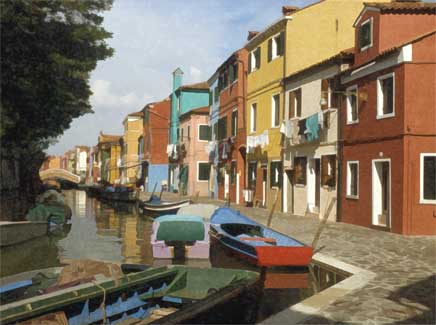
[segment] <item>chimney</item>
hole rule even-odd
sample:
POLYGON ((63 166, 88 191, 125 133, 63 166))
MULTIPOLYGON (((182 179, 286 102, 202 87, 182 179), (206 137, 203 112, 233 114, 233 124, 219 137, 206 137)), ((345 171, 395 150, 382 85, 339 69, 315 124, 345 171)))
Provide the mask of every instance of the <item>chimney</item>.
POLYGON ((299 10, 299 8, 295 6, 283 6, 282 8, 282 12, 284 16, 288 16, 299 10))
POLYGON ((258 34, 260 33, 257 31, 248 31, 247 41, 249 41, 253 38, 258 34))

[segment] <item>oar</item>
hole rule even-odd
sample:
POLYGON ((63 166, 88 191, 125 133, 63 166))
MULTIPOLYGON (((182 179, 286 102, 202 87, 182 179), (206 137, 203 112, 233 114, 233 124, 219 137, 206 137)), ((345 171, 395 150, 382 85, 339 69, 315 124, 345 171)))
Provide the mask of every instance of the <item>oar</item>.
POLYGON ((154 186, 154 188, 151 195, 149 199, 149 201, 151 201, 154 194, 157 186, 157 181, 154 186))
POLYGON ((162 195, 163 193, 163 191, 164 189, 162 185, 159 197, 160 200, 162 195))
POLYGON ((277 189, 277 190, 274 202, 269 215, 267 223, 267 227, 270 227, 271 225, 272 219, 277 202, 278 202, 279 194, 281 191, 281 189, 277 189))

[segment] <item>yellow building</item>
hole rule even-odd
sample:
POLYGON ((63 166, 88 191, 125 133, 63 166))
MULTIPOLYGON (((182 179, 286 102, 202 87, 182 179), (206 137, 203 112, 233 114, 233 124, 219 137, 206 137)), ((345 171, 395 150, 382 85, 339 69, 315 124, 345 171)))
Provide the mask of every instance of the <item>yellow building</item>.
POLYGON ((119 182, 120 177, 120 173, 118 163, 121 157, 121 151, 120 142, 121 136, 115 135, 111 135, 103 134, 101 131, 98 140, 98 146, 97 144, 98 152, 97 151, 98 166, 100 171, 100 175, 98 181, 107 182, 113 184, 119 182))
POLYGON ((127 115, 123 122, 124 128, 124 135, 120 141, 121 147, 121 162, 120 166, 121 172, 121 184, 135 184, 137 180, 142 176, 138 174, 140 171, 141 157, 139 157, 139 140, 143 133, 143 113, 141 111, 127 115))
MULTIPOLYGON (((283 88, 281 84, 282 80, 285 76, 285 65, 286 31, 291 19, 291 14, 295 10, 291 7, 283 7, 284 16, 259 33, 250 33, 248 42, 245 46, 249 53, 248 64, 246 111, 247 120, 247 181, 248 187, 255 191, 255 205, 271 207, 275 199, 277 191, 281 188, 282 171, 281 164, 281 139, 280 128, 283 112, 283 88)), ((278 200, 278 209, 282 201, 278 200)))

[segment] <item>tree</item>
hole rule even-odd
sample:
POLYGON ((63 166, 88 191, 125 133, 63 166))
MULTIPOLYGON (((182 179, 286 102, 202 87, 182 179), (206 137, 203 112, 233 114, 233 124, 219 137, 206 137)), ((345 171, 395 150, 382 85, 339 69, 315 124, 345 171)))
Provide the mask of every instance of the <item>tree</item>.
POLYGON ((113 49, 104 41, 112 35, 102 27, 103 18, 100 13, 111 8, 113 0, 82 0, 78 1, 66 0, 3 0, 0 5, 1 29, 1 111, 0 119, 1 179, 1 191, 10 190, 4 185, 11 180, 4 180, 4 175, 12 175, 7 166, 12 160, 18 167, 17 186, 22 190, 28 191, 43 159, 43 151, 48 145, 48 141, 59 136, 69 127, 72 120, 84 114, 92 112, 89 100, 91 93, 89 82, 90 72, 94 70, 98 61, 106 59, 113 55, 113 49))

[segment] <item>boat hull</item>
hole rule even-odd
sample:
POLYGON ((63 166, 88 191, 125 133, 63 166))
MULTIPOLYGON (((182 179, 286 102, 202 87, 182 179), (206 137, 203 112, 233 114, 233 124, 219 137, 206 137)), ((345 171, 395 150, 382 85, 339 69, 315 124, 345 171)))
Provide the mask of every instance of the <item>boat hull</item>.
POLYGON ((183 207, 187 206, 191 204, 191 200, 183 200, 181 201, 172 202, 168 202, 160 201, 163 203, 155 203, 143 202, 141 207, 143 211, 144 214, 151 216, 157 216, 165 214, 175 214, 182 207, 183 207))
POLYGON ((255 265, 262 267, 285 266, 306 266, 312 261, 313 249, 296 240, 262 225, 228 208, 220 208, 213 214, 211 221, 211 237, 218 241, 223 245, 232 250, 234 254, 255 265), (244 231, 240 230, 241 234, 229 233, 233 225, 235 229, 242 229, 246 230, 253 229, 262 234, 262 236, 255 236, 243 235, 244 231), (220 213, 220 209, 226 209, 226 218, 217 217, 216 213, 220 213))
POLYGON ((18 222, 0 222, 0 247, 10 246, 22 243, 48 234, 49 230, 49 226, 47 222, 39 222, 22 221, 18 222))

